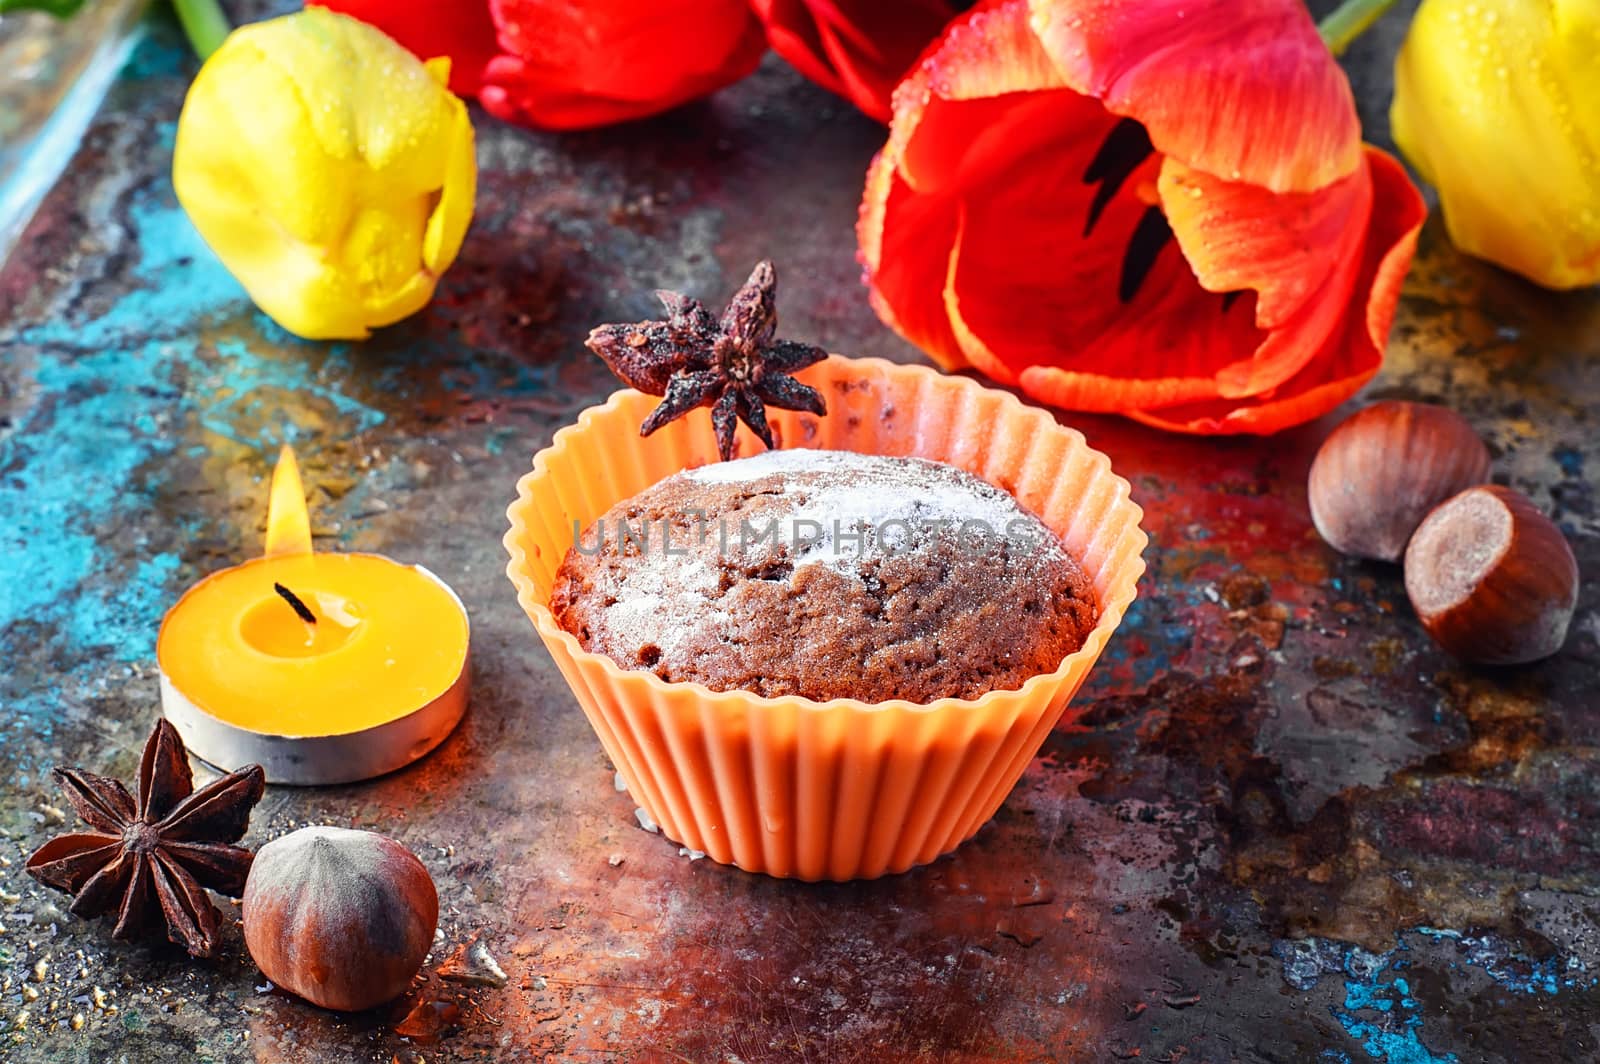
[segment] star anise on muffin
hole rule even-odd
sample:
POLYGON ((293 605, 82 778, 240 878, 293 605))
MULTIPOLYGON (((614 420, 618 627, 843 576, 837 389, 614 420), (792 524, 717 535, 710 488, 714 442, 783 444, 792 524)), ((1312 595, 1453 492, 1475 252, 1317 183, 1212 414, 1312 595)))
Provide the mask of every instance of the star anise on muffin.
POLYGON ((642 392, 665 397, 640 427, 646 437, 662 426, 700 406, 709 406, 719 451, 724 461, 733 457, 737 423, 742 420, 770 449, 774 446, 765 406, 824 414, 827 408, 821 394, 790 375, 827 357, 822 348, 776 338, 775 271, 770 261, 761 261, 733 298, 718 321, 699 301, 671 291, 656 292, 669 314, 667 320, 601 325, 592 331, 586 343, 624 383, 642 392))
POLYGON ((169 938, 196 957, 210 957, 216 946, 220 916, 206 890, 239 897, 254 857, 250 850, 233 845, 247 829, 250 811, 264 794, 264 770, 251 764, 195 791, 184 745, 174 726, 162 718, 145 744, 139 773, 137 801, 120 781, 70 768, 56 768, 54 776, 70 803, 92 831, 58 836, 35 851, 25 864, 28 873, 44 884, 73 895, 69 912, 87 918, 115 912, 114 938, 129 939, 164 926, 169 938))

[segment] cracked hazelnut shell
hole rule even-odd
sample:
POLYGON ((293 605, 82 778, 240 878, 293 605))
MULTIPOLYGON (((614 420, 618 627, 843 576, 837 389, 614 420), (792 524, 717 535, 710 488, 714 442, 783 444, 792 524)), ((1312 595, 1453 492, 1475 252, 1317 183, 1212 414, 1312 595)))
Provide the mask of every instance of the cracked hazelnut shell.
POLYGON ((1324 540, 1344 554, 1389 561, 1399 561, 1414 530, 1434 507, 1464 489, 1489 481, 1491 455, 1479 435, 1463 417, 1442 406, 1386 399, 1358 411, 1335 428, 1320 447, 1309 472, 1308 495, 1312 520, 1324 540))
POLYGON ((242 912, 247 949, 258 967, 275 984, 321 1006, 342 1011, 360 1011, 391 1000, 406 991, 432 944, 438 916, 437 891, 425 867, 411 852, 394 840, 366 831, 309 826, 268 843, 259 849, 244 888, 242 912))
POLYGON ((1435 508, 1417 529, 1405 554, 1404 575, 1408 597, 1427 631, 1442 648, 1467 662, 1503 665, 1535 661, 1556 653, 1564 642, 1577 599, 1579 575, 1575 557, 1561 530, 1522 493, 1495 484, 1465 490, 1435 508))

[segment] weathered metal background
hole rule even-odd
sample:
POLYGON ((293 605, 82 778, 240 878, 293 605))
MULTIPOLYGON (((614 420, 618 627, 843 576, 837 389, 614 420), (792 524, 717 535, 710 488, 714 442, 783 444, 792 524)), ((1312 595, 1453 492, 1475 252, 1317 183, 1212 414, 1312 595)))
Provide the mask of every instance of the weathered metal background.
MULTIPOLYGON (((1368 393, 1442 400, 1465 412, 1493 444, 1498 473, 1548 507, 1572 538, 1586 582, 1566 652, 1543 665, 1490 672, 1459 667, 1431 647, 1407 608, 1397 570, 1337 558, 1309 528, 1302 483, 1326 421, 1267 441, 1174 439, 1107 418, 1070 417, 1134 484, 1153 540, 1143 594, 1082 696, 1088 716, 1053 735, 995 821, 951 858, 880 883, 806 887, 690 860, 636 823, 589 728, 518 608, 502 570, 503 511, 533 451, 614 383, 580 344, 591 323, 649 314, 652 287, 678 287, 719 302, 761 255, 778 259, 786 330, 849 354, 918 357, 874 320, 860 289, 851 230, 862 173, 883 132, 774 62, 713 100, 625 129, 557 138, 480 122, 481 206, 469 240, 430 310, 362 345, 300 343, 257 314, 176 209, 167 174, 175 120, 192 64, 169 24, 151 26, 78 155, 0 274, 0 651, 4 656, 0 822, 0 1058, 25 1061, 506 1059, 780 1061, 1016 1059, 1299 1062, 1575 1061, 1600 1059, 1600 832, 1600 518, 1597 513, 1600 298, 1550 295, 1455 254, 1431 221, 1400 311, 1387 370, 1368 393), (476 685, 467 721, 437 753, 414 768, 360 787, 270 791, 247 836, 255 844, 306 822, 368 827, 400 838, 424 859, 442 892, 444 941, 434 958, 480 929, 512 978, 504 989, 462 989, 432 976, 412 999, 457 1004, 460 1024, 432 1045, 400 1037, 393 1014, 337 1017, 264 988, 233 926, 219 960, 195 964, 169 948, 116 945, 22 873, 23 857, 64 821, 47 769, 66 762, 129 776, 158 704, 152 649, 161 612, 198 576, 259 550, 269 461, 283 439, 299 447, 314 494, 319 543, 425 561, 460 590, 474 618, 476 685)), ((1374 137, 1381 138, 1393 33, 1360 46, 1349 63, 1374 137)))

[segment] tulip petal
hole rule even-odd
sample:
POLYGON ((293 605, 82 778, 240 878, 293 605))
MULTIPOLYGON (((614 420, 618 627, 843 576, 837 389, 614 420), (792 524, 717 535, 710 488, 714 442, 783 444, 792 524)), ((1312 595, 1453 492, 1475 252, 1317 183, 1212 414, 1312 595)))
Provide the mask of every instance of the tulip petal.
MULTIPOLYGON (((923 131, 924 121, 946 119, 947 124, 921 139, 933 145, 967 145, 959 120, 967 120, 967 133, 974 134, 985 128, 987 111, 974 106, 1008 94, 1066 87, 1064 82, 1028 23, 1027 0, 989 0, 953 23, 894 92, 893 119, 887 151, 913 186, 921 188, 937 180, 936 174, 924 172, 932 163, 949 170, 950 162, 913 155, 907 148, 923 131), (964 101, 968 104, 943 114, 941 104, 964 101)), ((1003 102, 991 106, 1002 109, 1003 102)))
POLYGON ((1379 370, 1397 300, 1426 210, 1420 195, 1396 160, 1371 146, 1364 149, 1372 186, 1372 209, 1354 292, 1356 302, 1347 306, 1339 325, 1301 371, 1269 395, 1132 411, 1127 415, 1148 425, 1172 431, 1208 434, 1231 433, 1270 434, 1328 413, 1356 393, 1379 370))
POLYGON ((1011 133, 1037 131, 1061 116, 1051 112, 1075 106, 1065 93, 1029 93, 1029 89, 1059 87, 1060 80, 1027 24, 1026 0, 989 0, 948 28, 943 41, 954 46, 933 48, 895 92, 895 120, 889 142, 870 167, 857 230, 872 305, 883 320, 949 370, 968 365, 945 307, 944 294, 961 205, 953 194, 965 183, 981 182, 988 171, 1007 162, 1011 133))
MULTIPOLYGON (((930 28, 926 36, 898 57, 898 70, 894 69, 895 62, 881 55, 861 54, 862 42, 850 40, 854 27, 823 20, 818 27, 819 42, 825 59, 836 74, 835 80, 839 86, 834 91, 850 100, 871 117, 886 124, 890 116, 890 100, 901 75, 943 24, 943 19, 930 28), (874 70, 873 63, 882 65, 874 70)), ((906 28, 897 28, 902 35, 906 28)), ((774 40, 769 32, 769 44, 774 40)))
POLYGON ((978 187, 984 179, 1004 168, 1026 146, 1014 138, 1025 138, 1026 144, 1034 144, 1056 128, 1055 122, 1079 113, 1104 114, 1097 104, 1064 90, 1037 92, 1017 92, 989 98, 966 100, 933 99, 924 111, 915 136, 905 142, 896 160, 898 174, 920 195, 934 195, 978 187))
POLYGON ((752 6, 766 27, 768 41, 774 50, 810 80, 848 99, 872 117, 887 123, 893 89, 929 42, 935 38, 955 13, 954 6, 944 0, 752 0, 752 6))
POLYGON ((443 272, 458 254, 474 211, 477 174, 474 133, 464 105, 456 101, 454 122, 445 155, 443 184, 438 201, 428 221, 423 244, 423 265, 426 270, 436 275, 443 272))
POLYGON ((1322 41, 1301 0, 1031 0, 1032 26, 1069 87, 1101 100, 1112 113, 1133 118, 1145 126, 1157 150, 1199 170, 1279 191, 1312 191, 1356 170, 1361 156, 1359 124, 1348 82, 1322 41))
POLYGON ((320 6, 351 16, 378 28, 424 61, 445 55, 451 60, 449 86, 452 91, 465 96, 475 95, 479 90, 486 65, 499 52, 494 25, 489 14, 487 0, 309 0, 308 6, 320 6))
POLYGON ((829 61, 828 48, 823 44, 821 27, 804 0, 751 0, 751 6, 764 25, 769 45, 806 78, 835 94, 847 95, 846 87, 839 73, 829 61))
POLYGON ((662 0, 649 4, 620 0, 575 4, 567 0, 489 0, 503 52, 487 66, 480 102, 494 116, 555 129, 585 128, 656 114, 719 89, 753 72, 766 47, 762 27, 744 0, 662 0))
POLYGON ((1216 376, 1222 398, 1257 395, 1281 385, 1315 356, 1324 339, 1337 328, 1356 284, 1373 191, 1367 167, 1311 193, 1273 193, 1256 186, 1220 180, 1169 158, 1163 162, 1160 180, 1161 202, 1176 239, 1202 287, 1215 292, 1250 289, 1257 293, 1256 324, 1269 334, 1251 355, 1221 369, 1216 376))
POLYGON ((959 203, 951 196, 919 196, 901 179, 887 153, 879 153, 871 166, 857 230, 863 262, 873 282, 868 297, 882 320, 948 370, 960 369, 967 363, 945 309, 943 294, 947 264, 955 240, 959 203))
POLYGON ((1370 175, 1364 166, 1345 178, 1310 193, 1274 193, 1258 186, 1222 180, 1170 158, 1164 160, 1159 185, 1162 207, 1177 240, 1203 287, 1216 293, 1250 288, 1258 293, 1258 324, 1267 330, 1282 325, 1317 291, 1342 259, 1349 258, 1360 246, 1362 230, 1351 218, 1364 218, 1370 209, 1370 175))

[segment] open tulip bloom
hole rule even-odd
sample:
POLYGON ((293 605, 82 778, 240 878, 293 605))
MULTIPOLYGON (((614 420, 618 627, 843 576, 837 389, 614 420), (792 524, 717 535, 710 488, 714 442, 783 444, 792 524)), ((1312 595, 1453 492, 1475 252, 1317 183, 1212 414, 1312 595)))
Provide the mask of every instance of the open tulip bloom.
POLYGON ((895 93, 889 141, 869 171, 858 234, 874 305, 884 320, 950 370, 970 366, 1043 402, 1075 410, 1118 412, 1162 428, 1199 433, 1271 433, 1336 408, 1376 373, 1425 209, 1418 193, 1394 159, 1363 143, 1349 86, 1299 0, 989 0, 952 24, 895 93))

